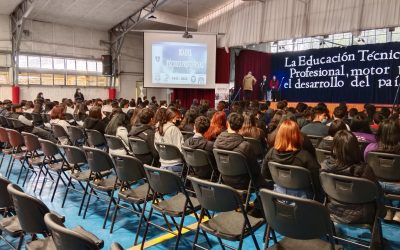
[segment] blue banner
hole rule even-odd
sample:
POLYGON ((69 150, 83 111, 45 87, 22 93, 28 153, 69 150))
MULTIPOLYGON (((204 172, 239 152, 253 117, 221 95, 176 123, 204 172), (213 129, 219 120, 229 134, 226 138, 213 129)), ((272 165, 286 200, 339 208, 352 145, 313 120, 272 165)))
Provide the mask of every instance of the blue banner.
POLYGON ((316 102, 336 102, 359 103, 377 103, 388 104, 393 103, 397 88, 400 83, 399 72, 400 74, 400 43, 387 43, 383 44, 363 45, 357 45, 340 48, 335 48, 317 49, 294 52, 277 53, 272 55, 272 74, 275 74, 280 83, 280 87, 282 98, 291 101, 316 102))

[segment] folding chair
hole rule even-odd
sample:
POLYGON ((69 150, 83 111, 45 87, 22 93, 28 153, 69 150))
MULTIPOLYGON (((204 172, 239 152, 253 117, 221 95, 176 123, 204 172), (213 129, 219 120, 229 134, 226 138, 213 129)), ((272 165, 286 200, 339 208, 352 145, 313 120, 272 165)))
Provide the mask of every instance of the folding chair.
MULTIPOLYGON (((367 156, 367 161, 368 165, 372 168, 376 176, 380 182, 384 182, 396 184, 400 183, 400 155, 396 154, 387 153, 379 152, 369 152, 367 156)), ((385 191, 384 193, 385 199, 392 200, 400 201, 400 194, 395 194, 385 191)), ((396 210, 400 212, 400 208, 386 205, 387 208, 396 210)))
POLYGON ((136 245, 141 227, 142 222, 146 206, 146 202, 152 198, 149 193, 150 191, 149 186, 145 180, 146 176, 144 171, 143 164, 136 158, 131 156, 121 155, 112 155, 118 180, 120 184, 117 201, 115 207, 110 230, 112 234, 119 207, 121 207, 129 210, 134 213, 140 218, 139 220, 138 227, 136 233, 135 241, 134 245, 136 245), (132 209, 122 205, 120 205, 120 201, 123 201, 132 205, 132 209), (142 205, 142 208, 139 206, 142 205))
POLYGON ((104 135, 100 133, 100 132, 96 130, 87 129, 85 130, 87 137, 87 144, 91 147, 102 148, 107 147, 107 142, 105 139, 104 135))
POLYGON ((265 157, 266 153, 266 151, 262 145, 260 140, 254 138, 248 137, 244 137, 245 141, 249 142, 251 148, 254 153, 254 154, 257 158, 257 162, 261 165, 265 157))
POLYGON ((217 237, 222 249, 226 247, 233 249, 233 247, 225 245, 221 239, 232 241, 239 241, 238 249, 242 249, 244 237, 251 236, 255 247, 258 250, 260 249, 255 236, 254 233, 265 221, 261 218, 255 218, 247 214, 245 207, 243 205, 241 198, 241 194, 232 187, 222 184, 214 183, 189 176, 189 177, 201 206, 200 218, 198 222, 195 238, 193 245, 193 250, 197 247, 204 249, 204 247, 197 244, 198 236, 200 229, 217 237), (207 221, 203 222, 204 216, 211 218, 207 221), (210 211, 219 213, 212 216, 210 211))
POLYGON ((194 136, 194 132, 188 131, 181 131, 182 134, 185 141, 190 138, 194 136))
POLYGON ((80 146, 85 145, 86 139, 85 132, 84 134, 84 129, 76 126, 69 126, 67 127, 70 140, 71 141, 73 146, 80 146))
POLYGON ((71 145, 72 143, 70 138, 68 134, 61 125, 56 124, 52 124, 52 130, 54 135, 57 139, 59 143, 59 144, 63 145, 64 144, 71 145))
MULTIPOLYGON (((3 162, 6 155, 11 155, 13 151, 13 149, 10 144, 9 141, 7 130, 6 128, 2 127, 0 127, 0 143, 4 144, 2 146, 1 153, 2 151, 2 157, 0 163, 0 169, 2 166, 3 162)), ((11 160, 11 156, 9 161, 10 162, 11 160)), ((0 118, 2 117, 1 115, 0 118)))
MULTIPOLYGON (((105 135, 105 137, 107 144, 109 150, 118 151, 124 151, 126 155, 132 155, 132 154, 129 149, 129 146, 125 144, 125 143, 120 137, 111 135, 105 135)), ((110 152, 111 154, 111 151, 110 152)))
POLYGON ((141 247, 143 248, 147 235, 150 224, 151 225, 161 230, 168 232, 177 236, 174 249, 178 248, 182 233, 185 216, 189 214, 193 213, 197 221, 198 219, 196 212, 200 207, 200 205, 197 199, 189 196, 180 177, 175 173, 170 171, 157 168, 146 165, 144 167, 152 195, 152 203, 146 223, 146 226, 141 247), (168 227, 168 228, 163 227, 151 221, 154 210, 161 213, 168 227), (170 217, 178 232, 178 233, 173 232, 167 219, 167 215, 170 217), (176 217, 180 217, 180 224, 178 225, 175 219, 176 217))
POLYGON ((315 147, 313 148, 317 148, 320 142, 322 141, 323 137, 324 136, 310 135, 308 134, 307 136, 310 140, 312 144, 315 147))
POLYGON ((211 153, 204 150, 198 149, 193 149, 188 147, 182 146, 182 153, 186 162, 188 167, 195 176, 201 179, 209 179, 211 182, 217 174, 218 176, 218 172, 215 161, 216 160, 212 159, 214 157, 211 153))
POLYGON ((118 187, 117 183, 118 179, 114 176, 106 179, 109 174, 105 176, 103 173, 105 172, 109 173, 115 169, 114 164, 109 154, 99 149, 84 146, 83 149, 86 155, 86 157, 90 171, 90 176, 94 175, 93 178, 90 182, 90 188, 89 195, 83 216, 85 220, 91 197, 91 196, 95 195, 99 198, 101 197, 93 192, 98 191, 107 194, 108 202, 108 207, 105 216, 102 228, 104 229, 107 221, 112 203, 116 204, 115 203, 114 192, 118 187))
MULTIPOLYGON (((371 248, 377 243, 379 243, 383 250, 383 242, 381 220, 379 216, 378 202, 379 196, 378 188, 375 183, 369 180, 362 178, 339 175, 324 172, 320 172, 320 176, 322 187, 329 199, 333 199, 339 202, 347 204, 361 204, 370 203, 375 204, 375 214, 373 220, 368 224, 346 224, 355 227, 368 228, 371 232, 371 240, 368 244, 364 244, 344 238, 334 237, 340 240, 353 244, 359 247, 371 248), (376 242, 377 239, 380 242, 376 242)), ((344 224, 339 221, 335 221, 333 217, 332 219, 335 223, 344 224)))
POLYGON ((140 160, 141 160, 143 164, 145 164, 153 166, 155 161, 155 160, 152 154, 149 146, 146 141, 142 140, 143 139, 133 137, 129 137, 128 139, 130 147, 134 156, 140 160))
POLYGON ((260 192, 261 201, 263 205, 264 213, 268 224, 265 245, 265 249, 274 250, 282 249, 315 250, 328 250, 343 249, 342 246, 335 245, 334 238, 335 233, 334 226, 329 216, 329 213, 325 207, 318 202, 311 200, 279 193, 265 189, 261 189, 260 192), (275 244, 269 248, 270 234, 276 232, 284 236, 282 240, 278 242, 274 238, 275 244), (329 242, 320 239, 327 236, 329 242))
POLYGON ((328 157, 332 155, 331 151, 320 149, 316 148, 316 157, 319 164, 323 164, 321 163, 324 162, 328 157))
POLYGON ((41 144, 40 146, 39 138, 35 135, 30 133, 22 132, 22 135, 26 149, 26 154, 25 156, 28 163, 28 170, 26 175, 25 176, 22 186, 24 187, 30 170, 35 174, 34 169, 35 166, 39 168, 39 172, 41 170, 41 166, 43 161, 43 155, 44 154, 40 153, 41 149, 41 144))
POLYGON ((186 166, 184 158, 182 154, 178 148, 174 145, 166 143, 160 143, 156 142, 155 145, 156 149, 158 152, 161 159, 166 160, 170 160, 181 159, 182 161, 183 166, 182 167, 182 171, 180 172, 180 176, 184 178, 185 166, 186 166))
POLYGON ((9 178, 13 169, 15 161, 16 160, 20 161, 21 165, 21 167, 19 175, 17 181, 18 184, 24 167, 25 168, 26 168, 24 162, 25 164, 26 156, 26 149, 24 145, 24 140, 21 134, 21 133, 16 130, 12 129, 8 129, 7 131, 9 142, 12 148, 12 152, 11 157, 5 176, 9 178))

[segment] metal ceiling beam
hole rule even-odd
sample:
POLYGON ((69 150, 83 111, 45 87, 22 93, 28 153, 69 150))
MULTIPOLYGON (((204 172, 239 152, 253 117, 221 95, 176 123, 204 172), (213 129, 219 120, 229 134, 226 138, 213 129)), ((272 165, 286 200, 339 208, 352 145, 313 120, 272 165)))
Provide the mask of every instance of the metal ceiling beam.
POLYGON ((120 67, 119 69, 120 61, 121 49, 122 49, 125 37, 125 35, 140 23, 144 21, 148 17, 153 14, 156 9, 168 0, 151 0, 134 13, 119 23, 109 30, 110 42, 110 52, 112 60, 112 76, 110 82, 110 86, 115 86, 117 78, 120 72, 120 67))
POLYGON ((12 30, 12 62, 13 80, 13 84, 16 85, 18 84, 18 70, 19 72, 18 63, 18 58, 20 49, 20 45, 22 37, 24 30, 24 25, 27 18, 28 18, 34 7, 34 0, 25 0, 20 3, 10 15, 12 30))

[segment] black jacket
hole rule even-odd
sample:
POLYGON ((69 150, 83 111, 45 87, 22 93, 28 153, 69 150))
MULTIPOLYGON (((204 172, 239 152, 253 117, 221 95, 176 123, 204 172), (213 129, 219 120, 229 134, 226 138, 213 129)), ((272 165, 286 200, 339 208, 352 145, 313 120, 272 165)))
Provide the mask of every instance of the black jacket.
POLYGON ((185 141, 183 145, 190 148, 195 149, 201 149, 207 151, 209 154, 209 159, 211 160, 211 164, 213 164, 213 166, 208 166, 193 168, 196 177, 203 179, 207 179, 211 178, 212 168, 216 166, 215 159, 213 155, 213 151, 214 142, 206 140, 205 138, 198 136, 194 136, 189 138, 185 141))
POLYGON ((96 119, 91 117, 87 117, 84 121, 83 127, 86 129, 89 129, 96 130, 103 134, 105 133, 106 123, 102 120, 96 119))
MULTIPOLYGON (((327 196, 327 207, 330 212, 331 216, 333 216, 334 220, 343 223, 356 223, 358 224, 371 223, 373 222, 376 209, 376 203, 354 204, 350 204, 342 203, 331 198, 327 196)), ((365 163, 353 164, 355 165, 341 167, 337 166, 336 161, 331 157, 330 157, 321 164, 322 169, 321 172, 326 172, 340 175, 364 178, 375 182, 382 197, 382 190, 372 169, 365 163)), ((378 208, 380 211, 380 215, 384 217, 385 211, 382 202, 378 208)))
POLYGON ((306 125, 305 125, 301 128, 301 132, 308 135, 323 136, 328 136, 328 133, 329 127, 319 122, 312 122, 306 125))
MULTIPOLYGON (((243 136, 234 133, 222 132, 217 138, 214 144, 214 148, 225 150, 228 150, 240 153, 246 157, 247 162, 249 169, 252 174, 254 178, 254 183, 257 188, 263 187, 267 187, 266 181, 262 178, 259 166, 253 151, 249 143, 244 140, 243 136)), ((247 174, 243 175, 233 176, 227 176, 221 175, 224 183, 237 189, 247 189, 251 177, 247 174)))
POLYGON ((317 161, 315 157, 311 155, 308 151, 302 149, 297 151, 285 152, 278 152, 275 148, 271 148, 267 154, 263 162, 262 169, 262 175, 267 179, 272 179, 270 171, 269 172, 268 162, 271 161, 282 164, 289 165, 298 166, 303 167, 310 170, 316 193, 316 196, 319 200, 321 197, 322 189, 320 183, 319 174, 320 166, 317 161))
POLYGON ((148 145, 151 152, 151 154, 141 155, 134 155, 139 159, 145 164, 151 164, 154 158, 154 163, 156 166, 158 165, 159 157, 158 151, 156 149, 154 145, 154 139, 155 131, 150 125, 146 124, 141 124, 139 123, 133 126, 132 126, 130 131, 128 135, 128 137, 136 137, 141 139, 147 142, 148 145))
POLYGON ((78 92, 77 91, 74 95, 75 102, 80 102, 84 101, 84 95, 82 93, 78 92))

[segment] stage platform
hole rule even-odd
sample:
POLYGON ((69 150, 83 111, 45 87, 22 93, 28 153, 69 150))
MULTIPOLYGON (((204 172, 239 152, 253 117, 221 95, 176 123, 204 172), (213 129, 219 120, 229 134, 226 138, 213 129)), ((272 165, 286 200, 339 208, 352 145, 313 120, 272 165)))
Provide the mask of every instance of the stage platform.
MULTIPOLYGON (((357 108, 358 111, 363 111, 364 109, 364 105, 366 104, 356 103, 347 103, 348 109, 355 108, 357 108)), ((331 114, 332 113, 333 113, 334 108, 338 106, 340 104, 338 103, 325 103, 327 106, 331 114)), ((387 107, 391 108, 393 106, 390 104, 372 104, 376 106, 378 110, 383 107, 387 107)), ((288 107, 297 107, 295 106, 299 103, 297 102, 288 102, 288 107)), ((319 103, 315 102, 303 102, 306 103, 308 105, 313 107, 317 105, 319 103)), ((278 102, 271 102, 271 108, 276 109, 277 103, 278 102)), ((262 100, 261 103, 263 102, 262 100)))

